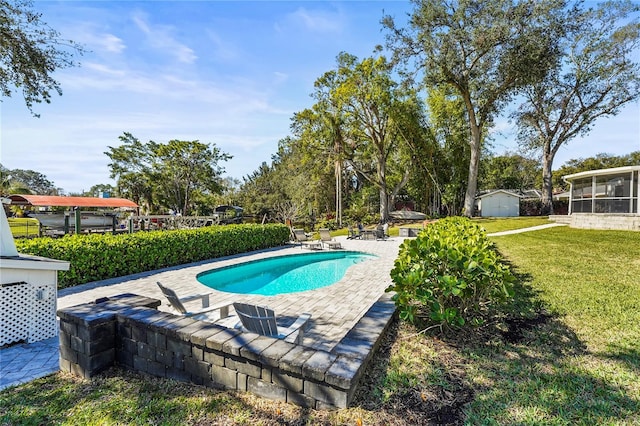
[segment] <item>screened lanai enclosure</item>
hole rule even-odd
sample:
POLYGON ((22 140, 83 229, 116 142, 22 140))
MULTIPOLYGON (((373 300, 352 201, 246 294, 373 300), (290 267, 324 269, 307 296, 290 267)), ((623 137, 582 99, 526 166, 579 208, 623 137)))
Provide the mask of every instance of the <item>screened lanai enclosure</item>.
POLYGON ((640 192, 640 165, 588 171, 564 176, 564 180, 570 183, 570 193, 569 214, 571 218, 571 226, 582 228, 611 229, 640 230, 639 196, 640 192))
POLYGON ((617 168, 590 171, 564 176, 565 180, 571 184, 570 196, 570 213, 633 213, 638 214, 638 195, 640 191, 640 166, 630 166, 617 168))

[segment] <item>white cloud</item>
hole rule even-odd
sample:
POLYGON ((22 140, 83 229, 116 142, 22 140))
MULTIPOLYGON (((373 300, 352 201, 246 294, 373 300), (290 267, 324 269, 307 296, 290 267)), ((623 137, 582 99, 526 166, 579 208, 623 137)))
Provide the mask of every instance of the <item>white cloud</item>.
POLYGON ((213 56, 219 59, 219 60, 228 61, 239 58, 238 48, 233 44, 228 42, 221 37, 213 31, 208 30, 206 32, 210 41, 212 42, 213 46, 213 56))
POLYGON ((147 21, 147 16, 140 12, 136 12, 132 15, 132 19, 136 25, 147 37, 147 41, 151 47, 174 57, 181 63, 191 64, 195 62, 198 58, 193 49, 177 41, 173 36, 174 28, 170 26, 162 25, 150 25, 147 21))
POLYGON ((275 82, 275 83, 280 84, 285 82, 289 79, 289 75, 285 73, 279 72, 274 72, 275 82))
POLYGON ((121 53, 126 47, 122 39, 112 34, 103 34, 100 40, 99 39, 99 44, 103 47, 105 51, 113 53, 121 53))
POLYGON ((287 19, 291 23, 305 28, 310 31, 320 33, 337 33, 342 32, 345 22, 343 14, 338 11, 336 12, 331 12, 324 10, 312 10, 302 7, 288 15, 287 19))
POLYGON ((98 73, 111 75, 113 76, 122 77, 126 75, 125 71, 111 68, 105 65, 99 63, 91 62, 86 62, 82 64, 83 68, 98 72, 98 73))

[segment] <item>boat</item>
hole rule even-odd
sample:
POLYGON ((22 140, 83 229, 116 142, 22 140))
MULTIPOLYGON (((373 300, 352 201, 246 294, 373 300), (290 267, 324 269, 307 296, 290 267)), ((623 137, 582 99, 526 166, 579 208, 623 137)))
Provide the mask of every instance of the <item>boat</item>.
POLYGON ((390 217, 396 220, 425 220, 428 216, 424 213, 408 210, 398 210, 389 213, 390 217))
POLYGON ((243 219, 243 208, 236 206, 222 205, 218 206, 214 209, 215 214, 219 219, 219 223, 223 224, 227 224, 242 223, 243 219))
MULTIPOLYGON (((74 213, 31 213, 27 216, 29 217, 37 219, 43 227, 55 229, 64 229, 66 220, 65 217, 68 217, 68 226, 71 228, 75 228, 75 217, 74 213)), ((113 217, 118 215, 116 213, 94 212, 80 212, 80 229, 105 228, 111 228, 113 225, 113 217)))

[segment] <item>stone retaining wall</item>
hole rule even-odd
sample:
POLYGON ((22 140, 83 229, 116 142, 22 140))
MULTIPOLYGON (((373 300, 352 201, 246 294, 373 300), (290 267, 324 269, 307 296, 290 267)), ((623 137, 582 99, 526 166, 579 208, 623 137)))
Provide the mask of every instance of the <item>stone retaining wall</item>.
POLYGON ((603 214, 581 213, 574 213, 568 216, 550 216, 549 219, 560 223, 568 223, 570 227, 574 228, 589 229, 614 230, 623 230, 640 231, 640 215, 628 214, 603 214))
POLYGON ((218 388, 248 391, 263 397, 318 409, 344 408, 349 405, 362 375, 395 313, 395 307, 388 294, 383 295, 331 352, 313 349, 275 339, 188 318, 157 310, 159 300, 130 294, 126 294, 97 301, 93 304, 83 304, 59 310, 60 326, 60 365, 62 370, 89 378, 115 365, 157 376, 218 388))

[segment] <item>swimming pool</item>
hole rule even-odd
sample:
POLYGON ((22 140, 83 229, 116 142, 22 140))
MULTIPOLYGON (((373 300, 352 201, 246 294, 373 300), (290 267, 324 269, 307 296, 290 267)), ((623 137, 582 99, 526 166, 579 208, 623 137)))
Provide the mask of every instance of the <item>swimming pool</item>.
POLYGON ((213 289, 225 292, 244 294, 251 294, 271 296, 275 295, 312 290, 330 285, 342 279, 348 268, 355 264, 377 257, 373 255, 352 251, 336 251, 332 252, 323 252, 295 255, 280 256, 243 263, 203 272, 196 277, 199 282, 213 289))

